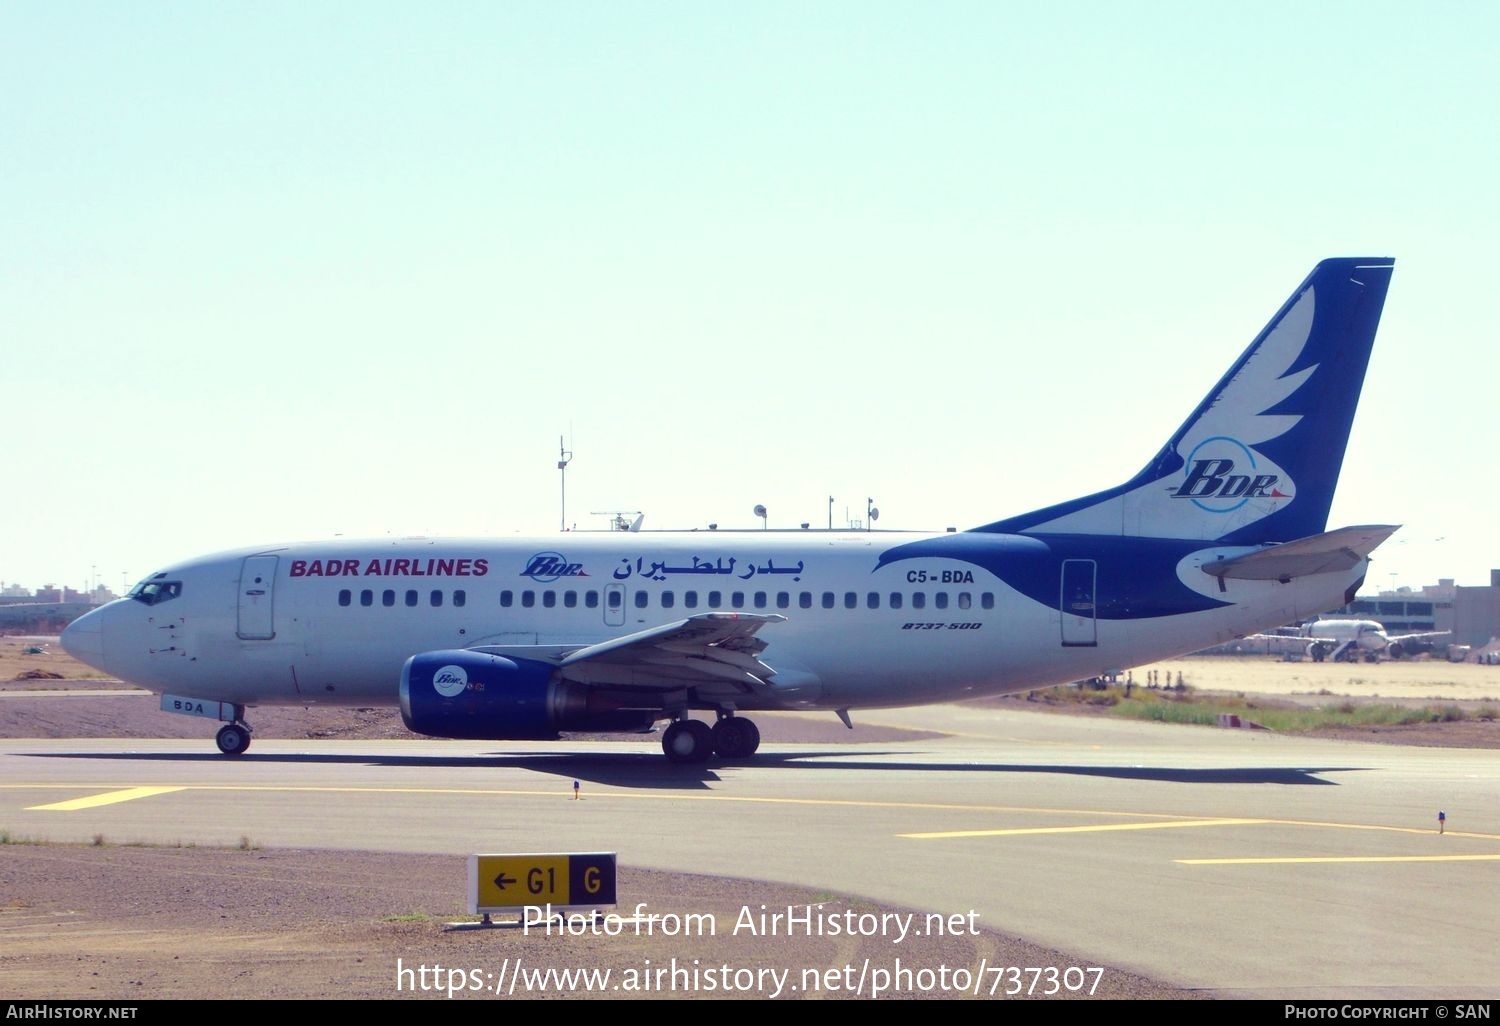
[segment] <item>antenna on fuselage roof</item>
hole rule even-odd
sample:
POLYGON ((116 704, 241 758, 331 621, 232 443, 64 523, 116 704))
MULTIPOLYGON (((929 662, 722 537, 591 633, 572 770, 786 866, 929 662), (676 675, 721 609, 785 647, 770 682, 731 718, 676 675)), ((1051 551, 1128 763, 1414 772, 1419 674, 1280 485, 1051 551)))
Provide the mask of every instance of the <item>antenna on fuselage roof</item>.
POLYGON ((566 495, 565 474, 566 468, 573 457, 573 451, 565 449, 564 438, 560 434, 559 441, 559 459, 557 466, 560 473, 560 530, 567 531, 566 508, 566 495))
POLYGON ((641 511, 631 510, 611 510, 607 511, 593 511, 590 515, 610 517, 610 529, 615 531, 628 532, 639 532, 643 523, 644 515, 641 511), (634 520, 626 518, 634 514, 634 520))

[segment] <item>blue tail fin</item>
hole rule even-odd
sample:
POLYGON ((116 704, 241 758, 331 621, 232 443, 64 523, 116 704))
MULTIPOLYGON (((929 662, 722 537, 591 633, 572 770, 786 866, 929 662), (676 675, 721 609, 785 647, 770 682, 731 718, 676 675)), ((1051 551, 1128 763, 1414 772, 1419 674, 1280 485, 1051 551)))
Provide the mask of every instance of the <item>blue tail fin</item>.
POLYGON ((1340 258, 1321 261, 1161 451, 1138 475, 1116 488, 974 529, 981 532, 1086 534, 1199 539, 1242 545, 1292 540, 1323 533, 1394 263, 1391 258, 1340 258))

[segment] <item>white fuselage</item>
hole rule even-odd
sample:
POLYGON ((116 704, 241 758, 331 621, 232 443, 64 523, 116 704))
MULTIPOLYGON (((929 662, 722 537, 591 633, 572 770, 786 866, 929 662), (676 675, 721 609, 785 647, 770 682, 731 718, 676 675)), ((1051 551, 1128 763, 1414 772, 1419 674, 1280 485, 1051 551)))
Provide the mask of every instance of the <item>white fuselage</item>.
POLYGON ((784 615, 761 630, 769 687, 754 694, 718 692, 711 684, 693 689, 692 707, 845 709, 912 705, 1020 691, 1091 677, 1210 646, 1339 604, 1366 566, 1290 581, 1220 581, 1198 567, 1252 550, 1201 542, 1183 543, 1168 555, 1162 581, 1144 579, 1131 539, 751 531, 730 532, 561 534, 549 538, 328 541, 228 552, 178 564, 148 578, 132 594, 84 616, 64 636, 70 652, 122 679, 156 691, 236 704, 395 704, 404 661, 423 652, 485 646, 547 654, 571 651, 713 610, 784 615))
POLYGON ((1325 619, 1316 621, 1307 627, 1307 635, 1314 638, 1331 640, 1342 649, 1352 645, 1363 652, 1377 653, 1385 651, 1389 647, 1391 640, 1380 623, 1372 620, 1344 619, 1325 619))

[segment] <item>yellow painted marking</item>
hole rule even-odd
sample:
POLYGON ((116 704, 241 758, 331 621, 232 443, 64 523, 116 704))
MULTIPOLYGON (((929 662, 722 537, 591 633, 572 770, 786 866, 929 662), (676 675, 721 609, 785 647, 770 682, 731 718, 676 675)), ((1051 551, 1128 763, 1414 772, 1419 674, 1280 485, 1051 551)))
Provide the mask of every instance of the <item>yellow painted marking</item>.
POLYGON ((45 805, 30 807, 25 811, 73 811, 124 802, 146 797, 186 790, 185 786, 141 786, 45 805))
MULTIPOLYGON (((666 801, 709 802, 798 806, 925 810, 988 813, 1015 813, 1081 816, 1136 817, 1155 821, 1164 819, 1194 821, 1202 817, 1156 813, 1137 813, 1020 806, 800 798, 783 798, 713 794, 672 794, 594 790, 589 793, 589 800, 666 801)), ((549 789, 526 789, 257 785, 187 785, 164 789, 245 793, 354 794, 415 795, 420 796, 533 797, 553 799, 572 792, 563 786, 549 789)), ((20 784, 0 783, 0 790, 76 789, 89 786, 110 786, 106 784, 20 784)))
POLYGON ((1181 859, 1173 861, 1186 865, 1237 865, 1270 864, 1419 862, 1482 861, 1500 861, 1500 854, 1477 854, 1471 855, 1398 856, 1334 856, 1312 857, 1279 857, 1224 859, 1181 859))
POLYGON ((1258 825, 1271 822, 1263 819, 1212 819, 1202 820, 1073 826, 993 829, 899 834, 902 838, 921 839, 935 839, 1077 833, 1095 832, 1240 825, 1258 825))
MULTIPOLYGON (((1414 827, 1321 821, 1273 819, 1210 819, 1190 815, 1023 806, 770 797, 714 794, 648 793, 598 789, 590 791, 589 800, 710 802, 771 805, 1039 815, 1055 815, 1142 820, 1146 828, 1157 827, 1237 824, 1294 826, 1344 830, 1362 830, 1421 835, 1435 833, 1430 826, 1414 827)), ((418 796, 530 797, 557 799, 567 788, 529 789, 251 785, 184 785, 165 787, 144 787, 118 792, 122 797, 101 796, 100 804, 180 790, 244 793, 409 795, 418 796)), ((1133 828, 1128 824, 1089 827, 1026 828, 899 835, 922 838, 1007 835, 1133 828)), ((0 783, 0 792, 19 790, 77 790, 82 787, 107 787, 111 784, 6 783, 0 783)), ((1452 830, 1451 825, 1444 836, 1500 842, 1500 834, 1452 830)), ((66 806, 71 803, 35 807, 48 809, 66 806)))

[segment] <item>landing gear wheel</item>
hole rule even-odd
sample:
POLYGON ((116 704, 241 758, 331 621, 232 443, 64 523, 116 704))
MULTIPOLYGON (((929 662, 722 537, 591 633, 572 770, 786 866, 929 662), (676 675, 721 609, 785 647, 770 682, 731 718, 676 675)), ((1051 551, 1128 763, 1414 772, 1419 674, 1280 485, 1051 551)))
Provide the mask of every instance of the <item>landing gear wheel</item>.
POLYGON ((719 720, 712 728, 713 745, 717 755, 727 759, 744 759, 754 754, 760 742, 760 733, 753 721, 737 716, 730 716, 719 720))
POLYGON ((673 722, 663 734, 662 743, 664 754, 673 763, 685 764, 706 762, 714 751, 714 736, 712 728, 701 720, 686 719, 673 722))
POLYGON ((224 755, 232 757, 242 755, 249 747, 251 740, 250 730, 239 724, 233 723, 226 725, 219 730, 216 737, 216 742, 219 749, 224 755))

